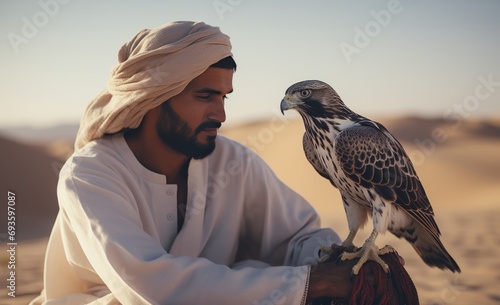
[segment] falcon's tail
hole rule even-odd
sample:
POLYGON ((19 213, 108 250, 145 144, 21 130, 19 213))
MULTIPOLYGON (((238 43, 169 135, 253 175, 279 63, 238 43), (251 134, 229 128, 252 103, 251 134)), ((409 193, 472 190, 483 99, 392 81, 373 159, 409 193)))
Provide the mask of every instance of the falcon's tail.
POLYGON ((431 266, 435 266, 441 269, 448 269, 454 272, 461 272, 460 268, 458 265, 445 248, 438 236, 435 236, 427 231, 423 226, 419 225, 418 224, 414 235, 419 237, 413 240, 409 240, 413 247, 427 265, 431 266))

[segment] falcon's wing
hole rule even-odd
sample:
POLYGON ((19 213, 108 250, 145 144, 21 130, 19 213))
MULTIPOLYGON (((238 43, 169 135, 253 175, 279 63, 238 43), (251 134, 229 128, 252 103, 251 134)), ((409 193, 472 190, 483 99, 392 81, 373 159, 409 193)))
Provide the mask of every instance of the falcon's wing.
POLYGON ((434 214, 428 198, 408 156, 399 142, 380 124, 366 121, 360 126, 347 129, 341 132, 336 139, 335 149, 336 155, 346 176, 366 188, 373 188, 380 196, 397 204, 406 211, 432 234, 439 237, 440 233, 434 218, 434 214))
POLYGON ((310 138, 307 133, 308 132, 305 132, 303 138, 303 147, 306 157, 309 162, 320 175, 326 179, 327 179, 333 184, 328 173, 321 163, 317 156, 312 142, 310 138))

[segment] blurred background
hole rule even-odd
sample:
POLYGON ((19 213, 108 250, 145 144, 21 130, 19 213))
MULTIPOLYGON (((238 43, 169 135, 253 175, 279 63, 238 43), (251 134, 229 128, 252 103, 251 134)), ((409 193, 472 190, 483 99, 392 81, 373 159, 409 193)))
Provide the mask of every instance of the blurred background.
MULTIPOLYGON (((383 123, 401 141, 414 163, 434 208, 444 243, 462 268, 463 274, 456 275, 426 267, 409 245, 391 236, 382 237, 378 244, 391 243, 407 261, 406 266, 417 286, 422 304, 495 304, 500 302, 498 290, 500 269, 500 228, 496 220, 500 214, 500 41, 500 2, 454 0, 432 1, 391 0, 379 1, 282 1, 240 0, 148 1, 100 1, 54 0, 22 1, 2 0, 0 4, 0 76, 3 84, 0 96, 0 183, 2 193, 16 192, 18 259, 18 280, 16 304, 25 304, 41 290, 44 249, 58 208, 55 190, 60 168, 73 151, 73 142, 81 115, 86 106, 106 85, 111 69, 117 62, 118 49, 140 30, 176 20, 202 21, 219 27, 230 36, 238 69, 234 77, 234 91, 226 102, 227 121, 221 130, 224 135, 246 144, 264 158, 280 178, 314 205, 322 217, 323 225, 332 227, 345 237, 347 226, 338 191, 314 172, 303 155, 301 141, 303 126, 299 116, 288 112, 282 117, 278 104, 289 85, 305 79, 320 79, 332 85, 352 110, 383 123)), ((0 239, 4 248, 7 235, 6 216, 0 217, 0 239)), ((3 247, 0 257, 0 275, 6 274, 7 255, 3 247)), ((5 288, 0 287, 0 304, 13 304, 5 288)), ((1 198, 1 215, 6 215, 6 198, 1 198)), ((366 232, 359 234, 357 243, 362 243, 367 236, 366 232)))

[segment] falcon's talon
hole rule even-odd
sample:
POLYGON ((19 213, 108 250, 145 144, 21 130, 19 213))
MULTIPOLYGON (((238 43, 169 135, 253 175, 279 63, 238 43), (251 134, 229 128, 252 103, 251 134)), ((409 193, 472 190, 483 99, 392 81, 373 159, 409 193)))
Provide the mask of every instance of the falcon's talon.
POLYGON ((330 246, 320 246, 320 256, 318 260, 319 263, 323 263, 332 260, 339 260, 337 259, 346 260, 341 258, 345 254, 356 253, 361 249, 348 242, 349 243, 343 242, 341 245, 334 243, 330 246))
POLYGON ((320 247, 320 251, 326 253, 330 253, 332 252, 332 248, 333 244, 332 246, 322 246, 320 247))
POLYGON ((384 246, 385 247, 379 249, 378 252, 379 255, 384 255, 390 253, 397 252, 394 247, 391 246, 391 245, 388 245, 384 246))
POLYGON ((358 263, 353 267, 352 271, 354 275, 358 275, 359 271, 365 262, 369 260, 372 260, 378 263, 387 274, 389 271, 389 266, 381 259, 379 255, 387 254, 392 251, 387 247, 380 249, 371 241, 367 241, 363 246, 360 251, 356 252, 357 255, 361 254, 358 263))
POLYGON ((331 254, 330 255, 329 253, 324 255, 320 257, 319 256, 318 263, 322 263, 326 262, 331 258, 331 254))
POLYGON ((346 245, 342 244, 342 246, 339 246, 344 249, 344 253, 352 253, 357 252, 361 249, 360 248, 355 246, 355 245, 351 243, 350 245, 346 245))
POLYGON ((362 249, 360 249, 354 252, 343 252, 340 258, 344 261, 347 260, 352 260, 361 257, 361 255, 362 249))
MULTIPOLYGON (((380 249, 376 246, 374 242, 370 238, 364 243, 363 247, 356 250, 352 252, 344 251, 341 256, 340 255, 341 260, 352 260, 358 258, 360 259, 352 269, 352 275, 358 275, 359 271, 365 262, 369 260, 372 260, 378 263, 383 269, 387 273, 389 272, 389 268, 387 264, 380 257, 380 255, 384 255, 391 252, 395 252, 395 249, 391 246, 388 245, 380 249)), ((374 237, 374 235, 371 236, 374 237)))
POLYGON ((355 252, 359 250, 360 248, 353 245, 346 246, 342 245, 342 249, 343 247, 344 251, 349 252, 355 252))
POLYGON ((330 259, 333 252, 332 248, 333 244, 332 246, 321 246, 320 249, 320 254, 325 253, 319 257, 318 261, 319 263, 323 263, 329 260, 330 259))

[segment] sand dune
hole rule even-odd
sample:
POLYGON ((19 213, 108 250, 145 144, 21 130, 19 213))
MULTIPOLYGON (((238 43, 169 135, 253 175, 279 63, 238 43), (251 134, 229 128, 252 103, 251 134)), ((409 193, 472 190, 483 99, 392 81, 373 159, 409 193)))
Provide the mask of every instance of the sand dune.
MULTIPOLYGON (((39 147, 35 146, 17 143, 11 140, 0 138, 0 147, 1 151, 0 166, 0 183, 2 186, 2 192, 9 190, 15 193, 17 198, 16 202, 17 218, 16 235, 19 240, 23 240, 44 237, 49 233, 58 208, 55 187, 58 177, 58 172, 62 165, 62 160, 49 154, 39 147)), ((6 229, 6 217, 0 217, 0 226, 6 229)))
MULTIPOLYGON (((379 245, 392 244, 406 260, 406 267, 417 287, 422 304, 498 304, 500 300, 500 258, 500 226, 498 220, 500 213, 500 120, 486 120, 446 122, 440 119, 408 118, 381 118, 381 122, 399 138, 413 161, 436 213, 436 218, 443 235, 442 241, 464 271, 459 275, 427 267, 406 242, 389 235, 382 236, 378 241, 379 245)), ((19 218, 18 231, 27 237, 19 245, 19 273, 18 296, 15 300, 6 298, 6 288, 0 288, 0 304, 26 304, 41 288, 42 263, 48 230, 47 223, 51 223, 56 213, 55 188, 57 177, 54 171, 71 152, 71 143, 62 141, 51 143, 43 148, 19 144, 0 138, 1 159, 0 168, 2 186, 16 190, 19 197, 19 218)), ((269 120, 223 129, 222 133, 226 136, 241 142, 253 149, 266 161, 280 178, 313 204, 322 217, 323 225, 333 227, 342 237, 347 235, 347 226, 338 191, 327 181, 318 175, 305 159, 301 146, 303 127, 301 120, 278 117, 269 120)), ((368 234, 367 229, 359 234, 356 243, 361 244, 368 234)), ((0 271, 5 274, 5 256, 0 256, 0 271)), ((4 225, 4 219, 0 219, 0 224, 4 225)))

